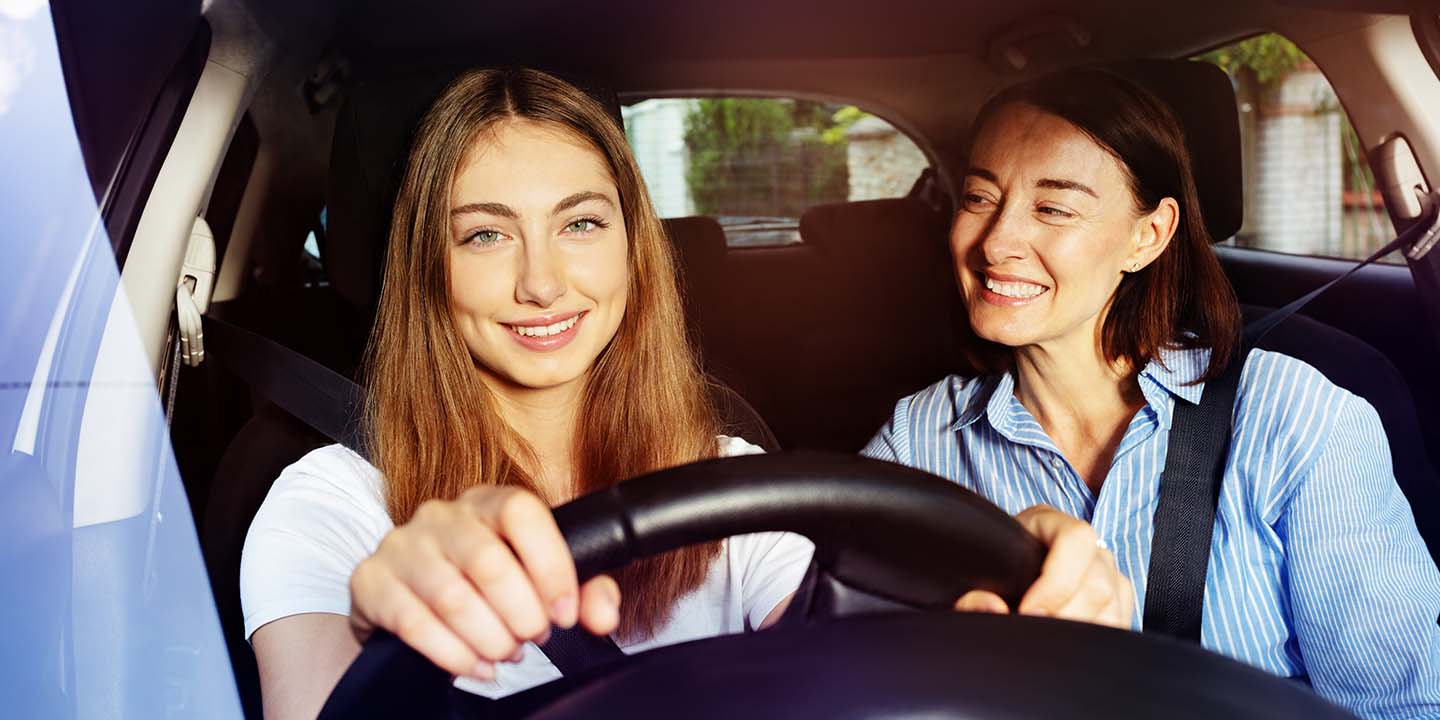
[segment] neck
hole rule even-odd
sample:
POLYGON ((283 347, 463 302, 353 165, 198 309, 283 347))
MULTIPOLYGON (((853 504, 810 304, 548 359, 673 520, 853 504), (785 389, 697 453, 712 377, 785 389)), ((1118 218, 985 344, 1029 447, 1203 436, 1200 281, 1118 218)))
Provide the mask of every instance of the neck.
MULTIPOLYGON (((534 452, 534 467, 525 467, 534 479, 538 493, 553 505, 568 501, 574 495, 573 460, 581 395, 584 383, 578 380, 557 387, 536 389, 520 387, 500 382, 486 383, 496 399, 499 415, 534 452)), ((521 455, 518 460, 529 465, 521 455)))
POLYGON ((1015 395, 1042 427, 1093 493, 1098 494, 1110 469, 1111 463, 1131 419, 1145 403, 1134 370, 1126 364, 1107 361, 1099 342, 1019 347, 1015 352, 1016 377, 1015 395))
POLYGON ((1028 346, 1015 349, 1016 385, 1015 394, 1024 406, 1048 429, 1053 425, 1088 424, 1087 421, 1107 421, 1118 413, 1127 410, 1132 414, 1137 402, 1143 403, 1134 369, 1126 363, 1108 361, 1098 343, 1080 347, 1049 346, 1028 346))

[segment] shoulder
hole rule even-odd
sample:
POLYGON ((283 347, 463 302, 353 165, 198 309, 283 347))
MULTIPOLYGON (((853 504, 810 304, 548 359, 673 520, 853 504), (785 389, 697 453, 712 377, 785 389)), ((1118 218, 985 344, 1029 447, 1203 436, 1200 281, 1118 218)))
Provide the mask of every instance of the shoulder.
POLYGON ((304 499, 312 501, 320 500, 339 501, 363 510, 379 509, 384 512, 383 478, 379 470, 353 451, 339 444, 332 444, 312 451, 284 469, 276 480, 264 504, 304 499))
POLYGON ((893 428, 898 431, 902 429, 908 432, 921 432, 937 428, 947 428, 962 418, 968 411, 983 408, 994 388, 996 378, 991 376, 968 376, 952 374, 928 386, 897 401, 892 417, 893 428))
POLYGON ((761 454, 765 452, 763 448, 737 436, 717 435, 717 442, 718 457, 730 457, 755 454, 761 454))
POLYGON ((1237 412, 1240 418, 1259 418, 1272 428, 1289 428, 1297 426, 1311 433, 1333 425, 1336 415, 1351 405, 1358 404, 1368 407, 1368 403, 1335 384, 1316 368, 1297 358, 1276 352, 1255 349, 1248 354, 1237 394, 1237 412))
POLYGON ((383 479, 379 471, 358 455, 338 444, 316 449, 284 469, 274 483, 251 524, 246 540, 245 555, 274 542, 342 545, 353 550, 366 552, 393 526, 384 502, 383 479))
POLYGON ((297 614, 317 612, 348 614, 348 579, 355 566, 369 554, 393 526, 384 504, 381 474, 372 465, 342 446, 332 445, 316 449, 283 470, 271 488, 248 530, 241 557, 240 580, 246 637, 271 620, 297 614))
POLYGON ((973 413, 983 410, 1000 377, 987 376, 971 377, 953 374, 898 400, 889 419, 860 452, 865 456, 909 465, 912 458, 913 438, 922 438, 947 433, 973 413))
POLYGON ((1284 354, 1256 349, 1249 354, 1242 375, 1235 406, 1234 454, 1239 457, 1261 459, 1284 479, 1275 489, 1283 496, 1297 479, 1310 471, 1316 461, 1333 445, 1339 443, 1365 455, 1383 456, 1388 462, 1388 443, 1377 413, 1367 401, 1330 381, 1321 371, 1301 360, 1284 354))

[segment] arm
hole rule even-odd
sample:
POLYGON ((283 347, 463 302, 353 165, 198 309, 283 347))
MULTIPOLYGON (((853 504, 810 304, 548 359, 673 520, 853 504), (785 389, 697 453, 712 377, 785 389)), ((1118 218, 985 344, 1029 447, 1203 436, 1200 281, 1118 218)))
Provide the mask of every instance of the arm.
POLYGON ((273 720, 316 717, 341 676, 359 653, 360 648, 345 616, 326 613, 305 613, 275 620, 257 629, 251 639, 259 670, 264 717, 273 720))
POLYGON ((429 502, 405 525, 392 529, 383 505, 375 501, 363 469, 339 453, 320 450, 283 472, 250 527, 241 564, 241 590, 247 633, 255 650, 261 678, 263 703, 270 717, 314 717, 374 626, 387 628, 451 673, 489 679, 495 662, 509 658, 522 642, 544 635, 552 622, 573 626, 578 615, 590 629, 607 633, 617 617, 618 590, 610 578, 597 578, 577 591, 573 564, 548 508, 535 496, 509 488, 475 487, 453 502, 429 502), (555 602, 568 594, 569 608, 556 607, 555 602))
POLYGON ((1440 576, 1417 530, 1410 508, 1393 477, 1385 435, 1375 411, 1363 400, 1347 395, 1336 424, 1315 462, 1294 486, 1275 526, 1285 546, 1293 618, 1299 649, 1315 690, 1367 717, 1434 717, 1440 713, 1440 629, 1436 626, 1440 603, 1440 576))

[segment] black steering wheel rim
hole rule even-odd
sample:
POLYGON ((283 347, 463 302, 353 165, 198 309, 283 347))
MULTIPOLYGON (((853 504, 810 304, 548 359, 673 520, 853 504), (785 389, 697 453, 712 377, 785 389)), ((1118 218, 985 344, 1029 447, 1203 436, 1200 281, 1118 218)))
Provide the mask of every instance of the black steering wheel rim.
MULTIPOLYGON (((711 460, 652 473, 558 507, 554 513, 584 579, 642 557, 694 543, 753 532, 783 530, 802 533, 816 542, 815 559, 781 627, 756 635, 713 638, 654 650, 495 702, 452 688, 451 678, 390 634, 377 632, 342 679, 322 711, 321 718, 503 716, 566 717, 589 710, 628 715, 683 714, 707 717, 729 716, 735 707, 772 708, 767 716, 818 708, 813 699, 793 695, 820 691, 803 683, 775 683, 747 692, 747 683, 716 685, 715 666, 777 675, 829 670, 832 681, 853 686, 850 695, 828 695, 821 704, 849 717, 923 713, 942 717, 1084 717, 1097 710, 1115 716, 1205 717, 1196 712, 1218 712, 1231 717, 1350 717, 1306 690, 1227 658, 1173 640, 1077 623, 1014 617, 976 618, 945 612, 952 600, 972 588, 991 589, 1013 605, 1038 574, 1045 549, 1006 513, 951 482, 902 466, 851 456, 792 453, 711 460), (913 644, 884 633, 888 627, 923 628, 928 623, 953 634, 955 627, 988 628, 975 644, 990 675, 979 687, 939 673, 910 673, 904 658, 913 644), (1173 684, 1215 680, 1220 684, 1197 693, 1126 695, 1124 683, 1111 682, 1112 701, 1107 707, 1055 705, 1053 695, 1106 664, 1137 667, 1173 684), (1036 655, 1060 641, 1075 661, 1073 673, 1050 664, 1047 677, 1033 678, 1022 653, 1036 655), (845 681, 848 664, 868 665, 879 685, 845 681), (871 644, 878 655, 846 656, 846 632, 871 644), (1014 705, 996 704, 994 689, 1010 687, 1014 705), (936 612, 876 615, 901 607, 936 612), (1007 626, 1018 635, 1013 648, 1004 640, 1007 626), (644 688, 664 686, 664 693, 645 693, 644 688)), ((945 664, 952 650, 933 646, 942 633, 919 633, 914 639, 945 664)), ((954 658, 966 658, 965 642, 955 642, 954 658)))
MULTIPOLYGON (((693 544, 752 532, 789 531, 807 535, 817 546, 811 567, 784 621, 788 625, 905 607, 920 609, 946 608, 960 595, 973 588, 989 589, 1014 604, 1038 575, 1045 550, 1009 516, 984 499, 948 481, 909 467, 851 455, 811 453, 776 453, 709 460, 650 473, 591 494, 554 509, 555 518, 571 550, 581 581, 641 558, 693 544)), ((452 693, 448 676, 387 632, 374 635, 332 693, 321 718, 377 717, 387 713, 387 700, 407 697, 406 715, 452 714, 454 701, 415 701, 419 695, 472 700, 452 693), (407 692, 391 694, 386 688, 402 688, 407 692)))

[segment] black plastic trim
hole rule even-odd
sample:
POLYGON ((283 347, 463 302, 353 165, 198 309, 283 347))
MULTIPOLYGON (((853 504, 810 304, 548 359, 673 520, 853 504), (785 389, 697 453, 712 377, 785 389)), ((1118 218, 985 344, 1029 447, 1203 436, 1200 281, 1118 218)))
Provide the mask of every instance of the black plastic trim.
POLYGON ((1423 55, 1440 78, 1440 13, 1429 14, 1416 14, 1411 16, 1411 23, 1417 43, 1423 55))
POLYGON ((210 25, 202 19, 191 42, 165 83, 145 120, 128 143, 112 185, 104 196, 100 209, 119 267, 123 267, 142 213, 160 170, 177 133, 207 60, 211 37, 210 25))

